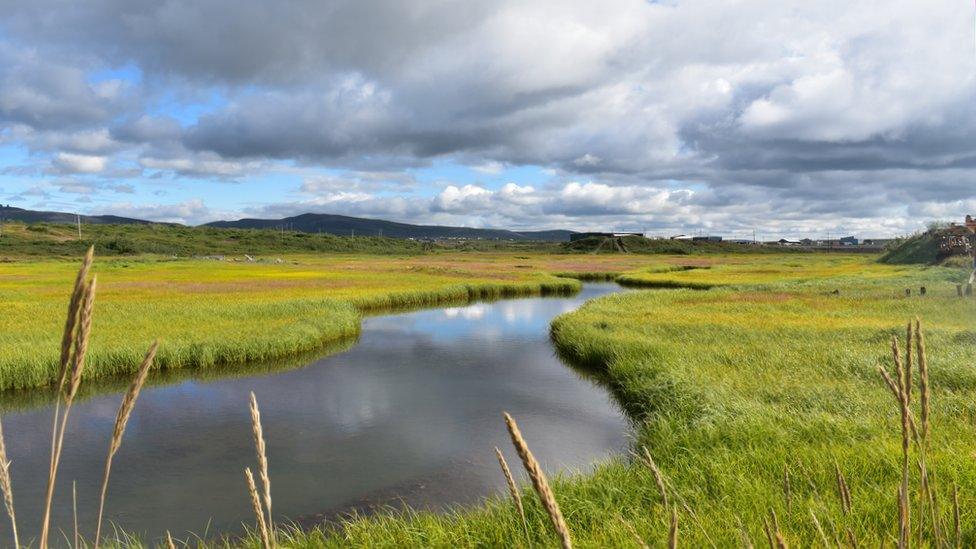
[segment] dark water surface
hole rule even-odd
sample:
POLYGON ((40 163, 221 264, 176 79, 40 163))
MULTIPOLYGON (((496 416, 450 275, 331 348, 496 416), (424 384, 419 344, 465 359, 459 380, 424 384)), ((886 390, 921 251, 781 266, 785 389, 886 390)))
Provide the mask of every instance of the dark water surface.
MULTIPOLYGON (((114 462, 106 517, 130 532, 156 537, 168 529, 176 535, 234 532, 253 520, 242 471, 246 465, 256 470, 247 404, 252 389, 259 401, 268 446, 275 516, 308 524, 346 511, 405 502, 414 507, 437 509, 475 502, 502 491, 505 486, 492 450, 501 447, 514 468, 518 465, 500 415, 504 409, 514 415, 532 448, 548 471, 586 471, 594 462, 626 448, 627 422, 605 391, 558 361, 548 338, 549 323, 556 315, 573 310, 586 300, 620 290, 613 284, 587 284, 576 297, 518 299, 366 318, 360 341, 347 352, 317 360, 300 369, 206 381, 194 380, 148 387, 142 393, 114 462)), ((63 452, 53 527, 71 533, 71 483, 76 480, 82 534, 92 536, 105 455, 121 392, 96 396, 74 405, 63 452)), ((3 419, 22 541, 37 535, 49 454, 51 407, 8 412, 3 419)), ((8 520, 0 521, 0 546, 10 540, 8 520)))

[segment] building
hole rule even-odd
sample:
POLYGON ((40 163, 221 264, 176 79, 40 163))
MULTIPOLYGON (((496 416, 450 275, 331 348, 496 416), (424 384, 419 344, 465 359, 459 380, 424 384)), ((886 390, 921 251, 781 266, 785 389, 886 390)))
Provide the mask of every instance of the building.
POLYGON ((841 246, 855 246, 859 243, 858 239, 853 236, 849 236, 838 239, 841 246))
POLYGON ((976 232, 976 218, 974 218, 970 215, 967 215, 965 219, 965 226, 971 230, 971 231, 976 232))
POLYGON ((696 236, 692 238, 693 241, 716 242, 721 242, 723 238, 720 236, 696 236))

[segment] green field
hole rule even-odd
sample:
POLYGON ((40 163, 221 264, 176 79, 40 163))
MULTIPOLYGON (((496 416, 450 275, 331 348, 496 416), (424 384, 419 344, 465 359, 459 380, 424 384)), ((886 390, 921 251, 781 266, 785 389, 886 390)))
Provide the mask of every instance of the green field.
MULTIPOLYGON (((156 365, 164 369, 209 368, 222 365, 266 361, 313 351, 324 345, 357 335, 362 315, 369 312, 529 294, 572 292, 578 289, 579 281, 566 277, 593 270, 617 272, 648 264, 650 259, 620 256, 580 257, 569 255, 446 252, 421 255, 298 255, 257 257, 255 261, 145 257, 96 259, 93 270, 98 276, 98 293, 87 375, 92 378, 131 372, 138 365, 147 346, 156 337, 163 339, 156 365)), ((5 310, 0 319, 0 390, 36 387, 49 384, 55 376, 64 316, 78 262, 63 260, 20 260, 0 264, 0 298, 5 310)))
MULTIPOLYGON (((683 546, 743 546, 744 536, 757 546, 767 545, 763 524, 774 513, 782 535, 791 546, 817 546, 821 538, 812 517, 816 516, 830 545, 894 546, 897 536, 896 494, 900 478, 900 437, 898 408, 875 368, 890 363, 890 337, 904 334, 907 321, 917 315, 923 319, 931 371, 933 432, 928 466, 937 497, 940 532, 949 545, 954 544, 951 486, 959 484, 961 545, 969 546, 975 541, 976 519, 964 511, 976 503, 976 466, 973 462, 976 373, 976 302, 956 298, 955 285, 966 273, 953 268, 881 265, 859 256, 808 256, 721 258, 698 262, 697 269, 671 270, 658 266, 627 275, 655 287, 710 286, 712 290, 670 289, 629 293, 600 299, 556 320, 552 335, 562 355, 600 378, 636 423, 637 442, 650 450, 664 474, 673 501, 678 500, 679 535, 683 546), (850 489, 852 509, 846 514, 839 498, 835 463, 850 489)), ((666 545, 671 513, 663 507, 651 471, 640 461, 626 455, 585 477, 560 479, 554 488, 578 547, 636 546, 633 530, 650 546, 666 545)), ((373 518, 344 525, 340 532, 301 534, 292 542, 299 546, 440 546, 553 545, 556 539, 529 489, 531 535, 527 541, 513 506, 500 499, 480 509, 447 516, 426 514, 373 518)), ((927 506, 922 520, 914 507, 912 538, 934 547, 935 535, 927 506)), ((912 468, 912 502, 917 498, 917 472, 912 468)))
MULTIPOLYGON (((602 298, 555 320, 551 330, 555 346, 569 361, 604 384, 635 423, 635 450, 646 445, 663 472, 677 516, 682 547, 708 546, 767 545, 763 525, 774 512, 780 532, 792 547, 818 545, 815 515, 831 545, 891 545, 896 541, 896 493, 900 479, 900 425, 897 405, 876 370, 878 364, 890 365, 890 337, 904 335, 907 321, 920 316, 927 337, 932 399, 932 437, 927 460, 939 506, 935 513, 942 538, 953 542, 951 485, 958 484, 962 510, 976 505, 976 400, 976 300, 957 298, 955 285, 969 274, 953 267, 881 264, 866 256, 795 254, 670 256, 473 253, 444 253, 421 255, 294 255, 280 263, 138 258, 95 261, 100 285, 89 371, 99 376, 131 370, 154 335, 163 337, 162 368, 204 368, 301 352, 356 332, 360 316, 367 311, 526 293, 573 291, 579 282, 554 273, 595 279, 619 272, 621 282, 652 289, 602 298), (846 513, 838 496, 836 464, 850 488, 852 507, 846 513)), ((286 546, 552 546, 557 540, 530 488, 525 487, 529 528, 526 534, 513 505, 502 499, 452 514, 390 513, 290 535, 286 546)), ((636 546, 635 533, 650 546, 665 546, 671 518, 648 467, 631 456, 621 456, 587 476, 558 478, 553 486, 577 547, 636 546)), ((50 381, 75 262, 26 260, 0 264, 0 298, 10 312, 0 319, 0 384, 5 388, 38 386, 50 381)), ((935 547, 933 521, 913 507, 913 536, 935 547)), ((976 542, 976 517, 963 511, 960 526, 963 546, 976 542)), ((912 468, 912 502, 918 497, 917 469, 912 468)), ((227 543, 259 546, 255 538, 227 543)))

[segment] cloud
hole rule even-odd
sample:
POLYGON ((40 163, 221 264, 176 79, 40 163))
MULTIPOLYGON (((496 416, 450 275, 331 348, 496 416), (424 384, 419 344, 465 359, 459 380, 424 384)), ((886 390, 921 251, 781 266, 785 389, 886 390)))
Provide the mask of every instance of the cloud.
POLYGON ((223 181, 303 169, 300 193, 269 178, 267 205, 224 202, 224 209, 272 212, 339 205, 364 214, 521 226, 635 224, 800 231, 840 226, 888 232, 922 226, 925 216, 968 206, 976 193, 976 74, 972 69, 970 14, 957 4, 889 0, 801 2, 764 0, 679 2, 535 0, 288 2, 210 0, 192 3, 104 0, 69 10, 50 0, 8 5, 0 25, 0 144, 25 147, 33 155, 21 165, 3 167, 28 179, 58 173, 107 177, 116 169, 136 170, 142 176, 223 181), (453 178, 432 198, 413 174, 452 163, 504 181, 509 169, 529 165, 548 170, 552 184, 514 180, 504 187, 453 178))
POLYGON ((255 161, 226 160, 219 156, 212 153, 197 154, 164 158, 145 156, 139 159, 139 165, 144 169, 162 172, 168 172, 183 176, 195 177, 199 176, 221 178, 233 178, 260 172, 263 166, 263 162, 255 161))
POLYGON ((501 174, 505 167, 503 163, 496 161, 490 160, 471 168, 477 172, 489 175, 496 175, 501 174))
POLYGON ((189 200, 174 204, 134 204, 130 202, 118 202, 99 206, 93 209, 92 213, 96 215, 112 215, 163 222, 186 224, 200 224, 219 219, 227 212, 214 211, 199 200, 189 200))
POLYGON ((0 127, 19 124, 39 130, 76 128, 107 121, 116 113, 123 109, 127 100, 127 85, 118 81, 89 82, 86 73, 82 68, 40 55, 33 49, 16 47, 0 42, 0 127))
POLYGON ((107 158, 103 156, 95 156, 61 152, 56 155, 53 161, 54 167, 62 173, 68 173, 91 174, 101 172, 106 168, 107 162, 107 158))

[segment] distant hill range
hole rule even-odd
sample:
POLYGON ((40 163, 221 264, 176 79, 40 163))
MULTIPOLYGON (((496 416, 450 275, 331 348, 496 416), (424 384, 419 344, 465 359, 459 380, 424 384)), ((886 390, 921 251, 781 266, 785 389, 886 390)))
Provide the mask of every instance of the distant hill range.
POLYGON ((206 226, 226 228, 272 229, 281 228, 291 230, 315 233, 329 233, 337 235, 380 236, 397 238, 436 239, 463 238, 468 239, 503 240, 569 241, 573 231, 563 230, 531 231, 514 231, 499 229, 486 229, 430 225, 416 225, 380 220, 328 214, 313 214, 309 213, 281 219, 242 219, 235 221, 220 221, 207 224, 206 226))
MULTIPOLYGON (((396 238, 431 239, 466 239, 567 242, 574 231, 562 230, 530 231, 513 231, 501 229, 485 229, 431 225, 415 225, 381 220, 326 214, 313 214, 309 213, 281 219, 258 219, 248 218, 235 221, 220 221, 209 223, 203 226, 219 228, 262 229, 280 229, 316 233, 328 233, 336 235, 381 236, 396 238)), ((0 218, 10 221, 19 221, 27 223, 76 223, 77 218, 75 213, 37 211, 0 205, 0 218)), ((110 215, 81 215, 81 223, 86 224, 150 224, 155 222, 110 215)))
MULTIPOLYGON (((0 205, 0 219, 11 221, 19 221, 27 223, 76 223, 78 216, 73 213, 28 210, 15 207, 0 205)), ((154 222, 111 215, 98 215, 94 216, 80 215, 80 221, 85 224, 150 224, 154 222)))

